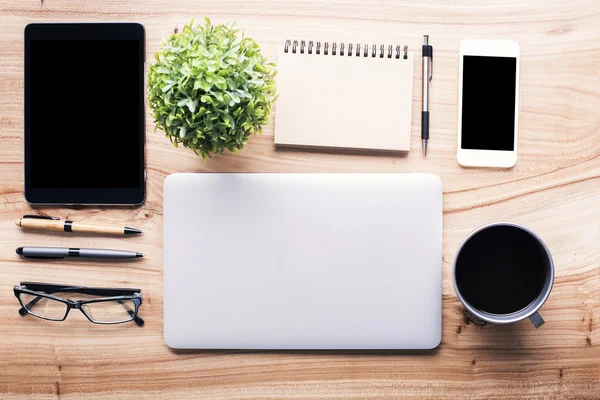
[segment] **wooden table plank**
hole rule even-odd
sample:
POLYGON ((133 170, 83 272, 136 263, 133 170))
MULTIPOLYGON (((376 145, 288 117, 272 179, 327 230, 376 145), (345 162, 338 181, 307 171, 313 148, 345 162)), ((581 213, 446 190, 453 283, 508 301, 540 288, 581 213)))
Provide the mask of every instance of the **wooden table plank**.
POLYGON ((595 0, 539 0, 373 1, 274 1, 111 0, 107 2, 51 0, 0 0, 0 381, 0 397, 17 399, 200 398, 220 399, 299 398, 337 399, 348 398, 555 398, 600 399, 600 67, 600 4, 595 0), (206 14, 216 23, 233 21, 259 42, 268 56, 276 61, 277 47, 287 38, 374 43, 402 42, 419 51, 423 33, 428 33, 435 48, 434 78, 431 95, 432 133, 428 157, 423 160, 420 149, 420 68, 415 68, 412 149, 408 156, 372 155, 274 149, 272 124, 263 135, 251 138, 246 151, 203 161, 185 149, 176 149, 159 133, 154 134, 151 116, 147 116, 147 202, 139 208, 39 209, 34 211, 90 223, 125 224, 145 229, 144 236, 124 239, 23 232, 14 225, 14 219, 32 210, 23 199, 23 27, 30 22, 137 21, 147 26, 147 59, 160 47, 160 40, 192 19, 201 20, 206 14), (172 352, 162 341, 162 184, 168 173, 179 172, 432 172, 441 176, 444 184, 443 281, 443 340, 439 349, 429 352, 172 352), (537 232, 549 245, 556 263, 555 288, 541 311, 547 323, 536 331, 527 320, 511 326, 477 326, 466 321, 451 284, 451 262, 462 239, 477 226, 501 220, 524 224, 537 232), (519 162, 512 170, 462 169, 455 161, 457 102, 458 47, 462 38, 511 38, 521 43, 521 97, 519 162), (134 286, 142 288, 146 300, 141 310, 146 326, 95 326, 76 313, 62 324, 18 316, 12 286, 25 279, 104 286, 134 286), (148 254, 143 260, 129 264, 69 261, 51 263, 19 259, 13 250, 20 245, 131 248, 148 254))

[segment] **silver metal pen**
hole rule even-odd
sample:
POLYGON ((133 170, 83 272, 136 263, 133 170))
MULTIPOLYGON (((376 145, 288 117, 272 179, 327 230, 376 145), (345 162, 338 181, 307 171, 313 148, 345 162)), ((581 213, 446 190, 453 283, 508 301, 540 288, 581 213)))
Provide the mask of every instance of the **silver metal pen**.
POLYGON ((421 136, 424 157, 425 155, 426 157, 429 138, 429 98, 430 84, 432 79, 433 59, 433 49, 431 45, 429 45, 429 36, 424 34, 424 43, 422 47, 423 66, 422 93, 422 122, 421 126, 422 130, 421 136))
POLYGON ((16 253, 27 258, 48 259, 60 259, 70 257, 92 258, 107 259, 119 259, 138 258, 143 257, 143 253, 128 251, 104 249, 74 248, 46 247, 20 247, 16 249, 16 253))

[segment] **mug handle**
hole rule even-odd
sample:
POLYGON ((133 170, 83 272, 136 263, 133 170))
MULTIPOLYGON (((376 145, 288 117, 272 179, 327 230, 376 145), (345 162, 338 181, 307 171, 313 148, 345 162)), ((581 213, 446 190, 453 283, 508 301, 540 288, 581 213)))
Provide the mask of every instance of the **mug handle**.
POLYGON ((535 327, 536 328, 538 328, 544 324, 545 322, 544 320, 538 312, 536 312, 529 317, 529 318, 535 327))

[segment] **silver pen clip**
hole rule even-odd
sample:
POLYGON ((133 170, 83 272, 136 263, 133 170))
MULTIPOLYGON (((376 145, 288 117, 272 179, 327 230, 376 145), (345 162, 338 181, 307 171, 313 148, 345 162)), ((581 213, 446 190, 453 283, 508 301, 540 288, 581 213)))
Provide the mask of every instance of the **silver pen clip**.
POLYGON ((433 56, 431 57, 429 57, 429 62, 430 66, 429 70, 430 72, 429 76, 429 80, 431 83, 433 75, 432 73, 433 71, 433 56))
POLYGON ((432 46, 429 45, 429 35, 424 35, 423 56, 428 56, 428 66, 429 76, 427 77, 430 82, 432 81, 433 73, 433 50, 432 46), (425 52, 427 50, 428 54, 426 55, 425 52))
POLYGON ((40 219, 55 220, 59 220, 59 218, 58 217, 54 217, 41 215, 27 214, 22 217, 22 219, 40 219))

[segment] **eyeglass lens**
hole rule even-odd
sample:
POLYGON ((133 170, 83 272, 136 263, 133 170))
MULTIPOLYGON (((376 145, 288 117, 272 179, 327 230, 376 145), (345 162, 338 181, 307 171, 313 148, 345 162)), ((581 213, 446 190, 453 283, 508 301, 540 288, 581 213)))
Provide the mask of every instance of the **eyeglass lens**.
POLYGON ((25 293, 21 293, 20 298, 24 306, 30 313, 43 318, 54 320, 62 320, 66 315, 68 306, 64 303, 56 300, 45 297, 25 293))
POLYGON ((83 304, 81 308, 92 320, 99 322, 104 322, 111 323, 128 321, 134 318, 135 312, 135 303, 131 300, 115 300, 113 301, 103 301, 83 304))

